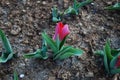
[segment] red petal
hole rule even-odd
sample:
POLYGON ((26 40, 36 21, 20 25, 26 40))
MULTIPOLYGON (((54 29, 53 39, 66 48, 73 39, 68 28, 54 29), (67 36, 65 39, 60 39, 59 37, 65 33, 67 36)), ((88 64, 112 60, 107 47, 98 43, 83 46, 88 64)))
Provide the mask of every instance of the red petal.
POLYGON ((57 23, 55 30, 55 33, 53 37, 53 40, 56 40, 57 36, 59 35, 59 37, 62 32, 62 29, 64 26, 62 22, 58 22, 60 23, 57 23))
POLYGON ((64 26, 62 30, 62 33, 60 35, 60 40, 63 40, 70 32, 67 24, 65 25, 64 26))
POLYGON ((115 66, 118 67, 120 67, 120 56, 119 56, 115 66))

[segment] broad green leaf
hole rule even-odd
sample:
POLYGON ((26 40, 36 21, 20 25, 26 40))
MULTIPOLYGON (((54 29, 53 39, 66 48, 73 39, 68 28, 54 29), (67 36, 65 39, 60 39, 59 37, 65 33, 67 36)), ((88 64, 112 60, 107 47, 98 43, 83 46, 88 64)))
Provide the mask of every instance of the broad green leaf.
POLYGON ((111 60, 113 57, 111 53, 110 43, 111 42, 107 40, 106 44, 105 45, 104 51, 109 61, 111 61, 111 60))
POLYGON ((105 9, 110 10, 120 10, 120 3, 116 3, 115 5, 112 5, 105 8, 105 9))
POLYGON ((67 52, 62 55, 60 56, 59 57, 58 59, 62 60, 70 57, 75 54, 71 52, 67 52))
POLYGON ((69 14, 76 14, 76 12, 74 8, 70 6, 69 8, 64 11, 64 15, 69 14))
POLYGON ((0 62, 3 63, 7 62, 9 60, 13 57, 13 51, 9 41, 2 30, 0 28, 0 37, 2 41, 2 43, 5 49, 5 52, 2 52, 2 56, 0 58, 0 62))
POLYGON ((83 52, 83 50, 77 49, 71 47, 70 49, 66 50, 66 52, 64 52, 64 53, 60 55, 58 59, 63 60, 61 59, 65 59, 71 56, 75 55, 76 56, 80 56, 83 52))
POLYGON ((87 0, 79 3, 78 4, 76 0, 75 1, 75 2, 73 6, 75 9, 78 9, 92 2, 94 1, 92 0, 87 0))
POLYGON ((114 69, 115 67, 115 66, 118 56, 120 56, 120 54, 114 57, 113 58, 110 63, 110 69, 114 69))
POLYGON ((19 80, 18 77, 18 75, 16 71, 14 71, 14 80, 19 80))
POLYGON ((41 53, 40 53, 43 59, 47 59, 48 58, 47 51, 47 44, 45 40, 43 38, 42 46, 41 53))
POLYGON ((39 54, 33 53, 28 53, 30 54, 25 54, 24 57, 27 58, 41 58, 43 57, 39 54))
POLYGON ((61 47, 63 47, 66 40, 67 36, 60 42, 60 45, 59 50, 63 48, 61 47))
POLYGON ((80 8, 92 2, 94 0, 87 0, 82 2, 78 2, 75 0, 74 1, 73 7, 77 16, 79 12, 79 10, 80 8))
POLYGON ((55 55, 54 60, 56 59, 65 58, 66 55, 66 58, 72 56, 73 55, 80 56, 83 52, 83 50, 72 48, 74 47, 69 46, 65 46, 64 48, 63 46, 63 49, 55 55), (61 56, 62 56, 62 57, 61 58, 61 56))
POLYGON ((53 17, 52 20, 54 22, 62 21, 60 19, 60 18, 53 17))
POLYGON ((93 53, 99 55, 104 56, 105 53, 103 52, 105 51, 99 50, 98 50, 93 53))
POLYGON ((73 47, 69 46, 64 46, 63 49, 56 53, 55 52, 54 59, 54 60, 58 59, 61 55, 65 53, 70 49, 73 47))
POLYGON ((24 55, 25 58, 42 58, 41 54, 40 56, 41 50, 39 48, 36 52, 27 54, 24 55))
POLYGON ((120 68, 116 69, 112 69, 111 71, 111 75, 112 74, 120 73, 120 68))
POLYGON ((4 53, 2 53, 2 56, 0 58, 0 63, 5 63, 13 57, 13 53, 8 54, 4 53))
POLYGON ((25 54, 24 57, 27 58, 38 58, 43 59, 47 59, 49 57, 47 55, 43 55, 42 51, 39 49, 37 49, 37 51, 33 53, 25 54))
POLYGON ((109 67, 109 63, 106 55, 105 53, 103 57, 104 61, 104 64, 105 68, 108 73, 110 72, 109 67))
POLYGON ((120 49, 112 49, 111 52, 112 56, 116 56, 120 53, 120 49))
POLYGON ((14 51, 12 49, 12 48, 9 41, 3 31, 0 29, 0 37, 2 41, 4 47, 8 55, 9 54, 14 51))
POLYGON ((53 7, 52 10, 52 21, 55 22, 61 21, 58 10, 56 7, 53 7))
POLYGON ((55 53, 58 51, 57 46, 53 40, 45 33, 42 33, 42 37, 46 40, 46 42, 49 46, 54 52, 55 53))
POLYGON ((67 51, 70 52, 74 54, 76 56, 81 56, 79 55, 83 54, 84 51, 80 49, 72 48, 67 51))
POLYGON ((56 7, 53 7, 52 10, 52 16, 57 18, 58 16, 58 11, 56 7))
POLYGON ((57 48, 60 50, 60 43, 59 34, 56 39, 57 48))

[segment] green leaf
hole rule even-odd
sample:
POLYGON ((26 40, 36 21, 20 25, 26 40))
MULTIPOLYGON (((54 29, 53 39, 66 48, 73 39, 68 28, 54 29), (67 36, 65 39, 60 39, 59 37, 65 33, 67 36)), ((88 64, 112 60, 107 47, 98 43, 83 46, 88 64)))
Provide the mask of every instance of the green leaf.
POLYGON ((110 72, 109 67, 109 63, 106 55, 105 53, 103 57, 104 61, 104 64, 105 68, 108 73, 110 72))
POLYGON ((94 1, 92 0, 87 0, 79 3, 75 0, 74 1, 74 3, 73 8, 77 10, 82 7, 94 1))
POLYGON ((47 51, 47 44, 45 40, 43 38, 42 50, 41 48, 41 53, 40 53, 43 59, 47 59, 48 58, 47 51))
POLYGON ((79 11, 80 8, 92 2, 94 0, 87 0, 82 2, 78 2, 75 0, 74 1, 73 8, 75 11, 76 15, 78 15, 79 11))
POLYGON ((67 36, 61 41, 59 47, 60 45, 59 50, 63 48, 61 47, 63 47, 66 40, 67 36))
POLYGON ((76 12, 74 8, 70 6, 69 8, 64 11, 64 15, 71 14, 76 14, 76 12))
POLYGON ((113 74, 120 73, 120 68, 116 69, 111 70, 111 74, 113 74))
POLYGON ((61 50, 56 53, 55 52, 54 59, 54 60, 58 59, 61 55, 65 53, 70 49, 73 47, 70 46, 64 46, 62 50, 61 50))
POLYGON ((5 49, 8 54, 12 52, 13 52, 12 48, 9 41, 3 31, 0 29, 0 35, 3 45, 5 49))
POLYGON ((24 57, 27 58, 42 58, 41 54, 40 56, 41 50, 39 49, 37 49, 37 51, 33 53, 25 54, 24 57))
POLYGON ((37 51, 33 53, 25 54, 24 57, 27 58, 36 58, 43 59, 47 59, 49 57, 47 55, 43 55, 42 51, 39 49, 37 49, 37 51))
POLYGON ((120 10, 120 3, 116 3, 115 5, 110 5, 112 6, 105 7, 105 9, 110 10, 120 10))
POLYGON ((42 37, 44 38, 46 42, 49 46, 54 52, 55 53, 58 51, 57 46, 53 40, 45 33, 42 33, 42 37))
POLYGON ((61 55, 58 59, 60 59, 60 60, 68 58, 74 55, 76 56, 80 56, 83 52, 83 50, 72 48, 70 49, 68 49, 65 53, 61 55))
POLYGON ((115 67, 116 62, 119 55, 114 57, 113 58, 110 63, 110 69, 114 69, 115 67))
POLYGON ((4 53, 2 53, 2 56, 0 58, 0 63, 5 63, 13 57, 13 53, 8 54, 4 53))
POLYGON ((105 45, 104 51, 109 61, 111 61, 111 60, 113 57, 111 53, 110 42, 108 39, 105 45))
POLYGON ((2 52, 2 56, 0 58, 0 62, 3 63, 7 62, 9 60, 13 57, 13 51, 9 41, 2 30, 0 28, 0 37, 2 41, 2 43, 5 49, 5 52, 2 52))
POLYGON ((98 50, 93 53, 99 55, 104 56, 105 53, 103 52, 105 51, 99 50, 98 50))
POLYGON ((67 52, 62 55, 58 57, 60 58, 57 59, 62 60, 70 57, 75 54, 71 52, 67 52))
POLYGON ((61 50, 55 55, 53 56, 55 56, 54 59, 54 60, 57 59, 64 59, 69 57, 73 55, 78 56, 80 56, 83 52, 83 50, 72 48, 74 47, 69 46, 65 46, 61 49, 63 50, 61 50))
POLYGON ((60 19, 60 18, 53 17, 52 20, 54 22, 62 21, 60 19))
POLYGON ((18 75, 16 71, 14 71, 14 80, 18 80, 18 75))
POLYGON ((60 50, 60 43, 59 34, 56 39, 57 48, 60 50))
POLYGON ((57 8, 55 7, 53 7, 52 10, 52 21, 55 22, 61 21, 60 16, 58 15, 60 15, 57 8))
POLYGON ((112 49, 111 52, 112 56, 116 56, 120 53, 120 49, 112 49))
POLYGON ((72 48, 68 51, 74 53, 75 56, 81 56, 81 53, 82 55, 84 51, 80 49, 72 48))
POLYGON ((58 11, 56 7, 53 7, 52 10, 52 16, 54 17, 58 17, 58 11))

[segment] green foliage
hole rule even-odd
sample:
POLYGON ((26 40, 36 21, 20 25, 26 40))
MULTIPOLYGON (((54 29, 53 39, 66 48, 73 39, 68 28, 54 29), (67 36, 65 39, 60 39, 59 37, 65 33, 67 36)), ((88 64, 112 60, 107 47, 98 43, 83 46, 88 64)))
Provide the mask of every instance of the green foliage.
POLYGON ((42 37, 44 38, 46 42, 54 52, 57 52, 58 50, 57 46, 53 40, 44 32, 43 34, 42 32, 42 37))
POLYGON ((3 47, 4 45, 5 52, 2 52, 2 54, 0 58, 0 63, 5 63, 13 57, 13 52, 12 48, 8 39, 5 35, 3 31, 0 29, 0 37, 2 41, 3 47))
POLYGON ((47 44, 45 40, 43 40, 42 49, 36 49, 38 50, 33 53, 25 54, 24 57, 27 58, 34 58, 47 59, 48 57, 47 53, 46 55, 47 49, 47 44))
POLYGON ((60 14, 60 13, 56 7, 53 7, 52 10, 52 21, 55 22, 61 21, 60 14))
POLYGON ((16 71, 14 71, 14 80, 19 80, 18 77, 18 75, 16 71))
POLYGON ((100 55, 102 56, 104 60, 104 64, 105 68, 108 73, 113 74, 120 73, 120 68, 116 68, 116 65, 115 67, 117 60, 118 56, 120 56, 120 49, 111 49, 110 47, 110 43, 111 42, 107 41, 103 50, 101 50, 95 51, 95 54, 100 55))
POLYGON ((64 15, 69 14, 73 14, 78 15, 79 13, 79 9, 84 6, 92 2, 94 0, 88 0, 81 2, 77 2, 77 0, 74 0, 74 3, 72 7, 70 6, 66 11, 65 9, 64 15))
POLYGON ((75 55, 76 56, 80 56, 83 52, 84 51, 80 49, 76 49, 70 46, 64 46, 64 43, 66 38, 63 38, 65 39, 60 42, 58 38, 56 41, 53 41, 46 33, 42 33, 42 37, 46 40, 46 42, 52 50, 53 52, 53 58, 54 60, 59 59, 60 60, 68 58, 71 56, 75 55))
POLYGON ((88 0, 81 2, 77 2, 77 0, 74 0, 73 6, 68 6, 70 7, 63 12, 60 11, 55 7, 52 8, 52 20, 53 22, 57 22, 61 21, 64 16, 67 15, 78 15, 79 13, 79 9, 84 6, 92 2, 94 0, 88 0))
POLYGON ((120 10, 120 3, 116 3, 116 4, 106 7, 105 9, 110 10, 120 10))

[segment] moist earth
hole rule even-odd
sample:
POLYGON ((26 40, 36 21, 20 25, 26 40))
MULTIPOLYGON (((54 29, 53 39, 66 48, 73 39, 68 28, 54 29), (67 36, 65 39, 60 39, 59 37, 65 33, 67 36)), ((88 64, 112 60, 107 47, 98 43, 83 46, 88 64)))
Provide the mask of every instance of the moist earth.
MULTIPOLYGON (((71 32, 68 38, 67 37, 66 45, 71 45, 77 48, 80 48, 84 50, 84 54, 83 55, 79 57, 73 56, 67 59, 61 61, 59 60, 54 61, 50 58, 46 60, 34 59, 25 59, 23 56, 24 54, 31 53, 35 51, 39 48, 41 48, 42 38, 41 34, 44 30, 52 37, 55 29, 56 23, 52 22, 51 17, 51 9, 53 6, 57 6, 59 10, 63 11, 69 7, 73 2, 73 0, 0 0, 0 27, 5 33, 10 41, 11 44, 15 54, 14 58, 6 63, 2 64, 0 64, 0 80, 13 80, 13 73, 15 70, 17 71, 19 76, 19 80, 120 80, 119 74, 113 75, 107 75, 106 70, 105 72, 104 67, 102 59, 98 56, 94 55, 93 51, 97 50, 102 49, 105 44, 105 43, 108 38, 111 42, 111 47, 116 49, 120 47, 120 12, 118 11, 110 11, 103 9, 107 6, 114 4, 118 0, 94 0, 94 2, 81 8, 80 11, 79 15, 75 15, 70 17, 69 16, 64 18, 63 21, 64 23, 68 24, 71 32)), ((2 44, 0 40, 0 50, 2 53, 2 44)), ((50 52, 49 50, 48 54, 52 54, 51 50, 50 52)), ((84 1, 82 0, 77 0, 80 1, 84 1)))

